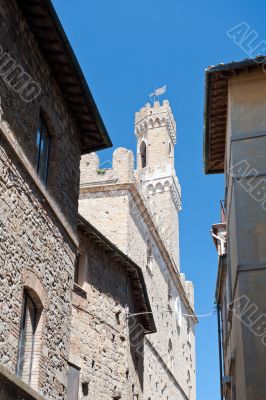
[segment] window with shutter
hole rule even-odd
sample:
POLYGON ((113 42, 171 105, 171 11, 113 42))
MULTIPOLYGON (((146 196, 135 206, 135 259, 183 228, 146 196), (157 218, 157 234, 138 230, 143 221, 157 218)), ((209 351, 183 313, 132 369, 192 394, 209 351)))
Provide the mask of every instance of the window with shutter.
POLYGON ((26 290, 23 297, 23 308, 20 332, 19 347, 17 365, 16 372, 18 377, 19 377, 26 383, 35 389, 39 388, 38 387, 39 363, 41 341, 42 307, 39 302, 34 301, 34 295, 32 295, 26 290))

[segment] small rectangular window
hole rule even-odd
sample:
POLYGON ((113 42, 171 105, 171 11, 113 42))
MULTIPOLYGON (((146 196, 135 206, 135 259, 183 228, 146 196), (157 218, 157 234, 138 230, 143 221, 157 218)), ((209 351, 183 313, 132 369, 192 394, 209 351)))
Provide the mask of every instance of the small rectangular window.
POLYGON ((44 120, 41 115, 40 119, 39 126, 37 133, 36 143, 37 151, 37 173, 42 181, 45 185, 47 183, 48 167, 49 160, 50 142, 51 142, 50 137, 47 126, 44 120))
POLYGON ((79 385, 80 369, 74 365, 73 364, 69 364, 68 374, 67 387, 67 400, 78 400, 79 394, 79 385))

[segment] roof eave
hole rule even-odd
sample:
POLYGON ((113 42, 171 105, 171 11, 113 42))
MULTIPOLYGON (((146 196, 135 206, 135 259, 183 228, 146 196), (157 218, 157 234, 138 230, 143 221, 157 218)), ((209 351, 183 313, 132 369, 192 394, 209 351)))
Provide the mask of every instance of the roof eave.
POLYGON ((209 128, 208 130, 209 124, 209 117, 208 113, 209 105, 209 97, 210 99, 209 90, 209 84, 210 78, 207 70, 206 69, 205 74, 205 89, 204 110, 204 133, 203 150, 204 166, 204 170, 205 174, 209 173, 208 163, 209 143, 209 128))
MULTIPOLYGON (((56 27, 58 30, 59 36, 61 36, 71 60, 79 77, 81 82, 84 89, 84 94, 87 98, 90 105, 91 110, 96 122, 100 132, 104 136, 105 140, 106 147, 111 147, 112 143, 105 126, 97 106, 92 95, 91 91, 85 78, 79 63, 66 34, 58 16, 52 4, 51 0, 42 0, 45 1, 50 14, 52 18, 56 23, 56 27)), ((102 144, 98 149, 106 148, 102 144)))
POLYGON ((211 86, 211 79, 213 72, 213 70, 207 69, 205 72, 205 89, 204 112, 204 119, 203 148, 204 170, 205 175, 225 173, 223 168, 219 168, 213 167, 210 165, 209 154, 210 150, 209 145, 210 134, 209 129, 210 121, 209 108, 210 104, 211 86))
MULTIPOLYGON (((124 261, 123 264, 130 267, 134 273, 134 281, 136 277, 141 284, 141 289, 144 301, 145 301, 145 309, 138 311, 143 313, 140 317, 146 335, 147 334, 154 333, 157 331, 147 291, 146 285, 141 268, 132 260, 120 250, 111 242, 99 231, 92 225, 83 217, 79 214, 78 221, 78 227, 85 227, 90 230, 94 232, 97 237, 102 241, 120 257, 124 261)), ((127 272, 130 276, 130 272, 127 266, 127 272)))
MULTIPOLYGON (((210 126, 217 122, 215 121, 211 121, 211 104, 213 100, 212 98, 217 90, 217 84, 221 85, 218 91, 220 91, 224 81, 224 84, 228 91, 228 80, 230 76, 238 75, 244 72, 252 72, 256 70, 260 70, 264 67, 265 69, 266 56, 259 56, 253 59, 247 59, 237 62, 233 62, 226 64, 222 64, 206 69, 205 74, 205 93, 204 116, 204 140, 203 144, 204 162, 204 170, 205 174, 211 174, 224 173, 224 155, 222 155, 221 150, 216 146, 216 150, 218 154, 218 161, 217 156, 212 158, 214 150, 213 149, 213 143, 210 144, 212 132, 210 132, 210 126), (215 85, 216 89, 213 89, 213 85, 215 85)), ((222 136, 218 134, 218 144, 221 140, 222 136)), ((224 128, 223 134, 225 139, 226 132, 226 128, 224 128)), ((224 113, 228 106, 224 107, 224 113)), ((221 116, 221 112, 219 116, 221 116)), ((225 150, 225 143, 224 148, 225 150)))
MULTIPOLYGON (((17 3, 26 16, 36 38, 40 45, 40 47, 43 51, 42 45, 36 32, 36 27, 33 22, 35 17, 32 8, 37 7, 41 7, 45 12, 47 14, 42 16, 43 18, 48 17, 51 23, 51 29, 55 30, 50 34, 54 35, 56 40, 58 39, 68 63, 68 66, 73 74, 73 77, 77 79, 77 84, 81 93, 80 96, 82 97, 86 111, 82 114, 85 116, 92 117, 93 123, 96 127, 98 131, 93 131, 88 128, 84 128, 84 120, 80 120, 80 118, 74 115, 73 116, 76 120, 81 133, 81 146, 82 154, 111 147, 112 143, 104 124, 96 104, 87 83, 79 64, 59 19, 53 6, 51 0, 38 0, 34 3, 28 0, 21 0, 17 3), (89 145, 90 136, 94 136, 91 140, 93 144, 89 145), (99 144, 95 144, 95 136, 99 144)), ((68 95, 62 91, 62 93, 70 107, 71 112, 74 114, 70 106, 71 102, 68 99, 68 95)), ((51 60, 48 59, 46 54, 44 54, 49 64, 51 64, 51 60)), ((62 89, 62 83, 58 81, 60 89, 62 89)), ((54 75, 56 80, 58 79, 54 73, 54 75)), ((46 43, 49 44, 49 38, 46 43)))

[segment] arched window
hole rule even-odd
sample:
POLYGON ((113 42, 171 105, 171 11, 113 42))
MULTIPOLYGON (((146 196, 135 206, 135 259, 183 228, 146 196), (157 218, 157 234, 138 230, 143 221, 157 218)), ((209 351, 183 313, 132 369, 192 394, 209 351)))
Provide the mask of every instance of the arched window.
POLYGON ((141 163, 141 167, 142 169, 146 167, 146 145, 144 141, 143 141, 140 146, 141 163))
POLYGON ((19 341, 19 347, 17 365, 17 376, 21 378, 26 383, 35 389, 38 389, 39 365, 41 350, 42 313, 43 307, 37 295, 31 290, 25 289, 23 297, 23 307, 19 341))

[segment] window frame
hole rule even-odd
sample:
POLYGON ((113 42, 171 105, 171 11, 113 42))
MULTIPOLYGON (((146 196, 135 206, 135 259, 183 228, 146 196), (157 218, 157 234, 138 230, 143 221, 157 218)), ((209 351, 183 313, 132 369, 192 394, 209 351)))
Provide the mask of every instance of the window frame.
POLYGON ((39 119, 39 123, 37 133, 37 154, 36 171, 38 176, 45 186, 47 185, 48 177, 48 171, 50 155, 51 145, 52 140, 47 123, 41 112, 39 119), (42 142, 44 135, 47 135, 48 140, 45 167, 44 179, 42 179, 42 173, 41 175, 40 170, 41 152, 42 142), (38 135, 40 136, 38 140, 38 135))
POLYGON ((80 391, 80 381, 81 375, 80 377, 81 368, 76 365, 70 362, 68 362, 67 382, 67 400, 78 400, 80 391), (73 382, 73 378, 75 379, 73 382), (72 373, 75 372, 75 374, 72 373))

